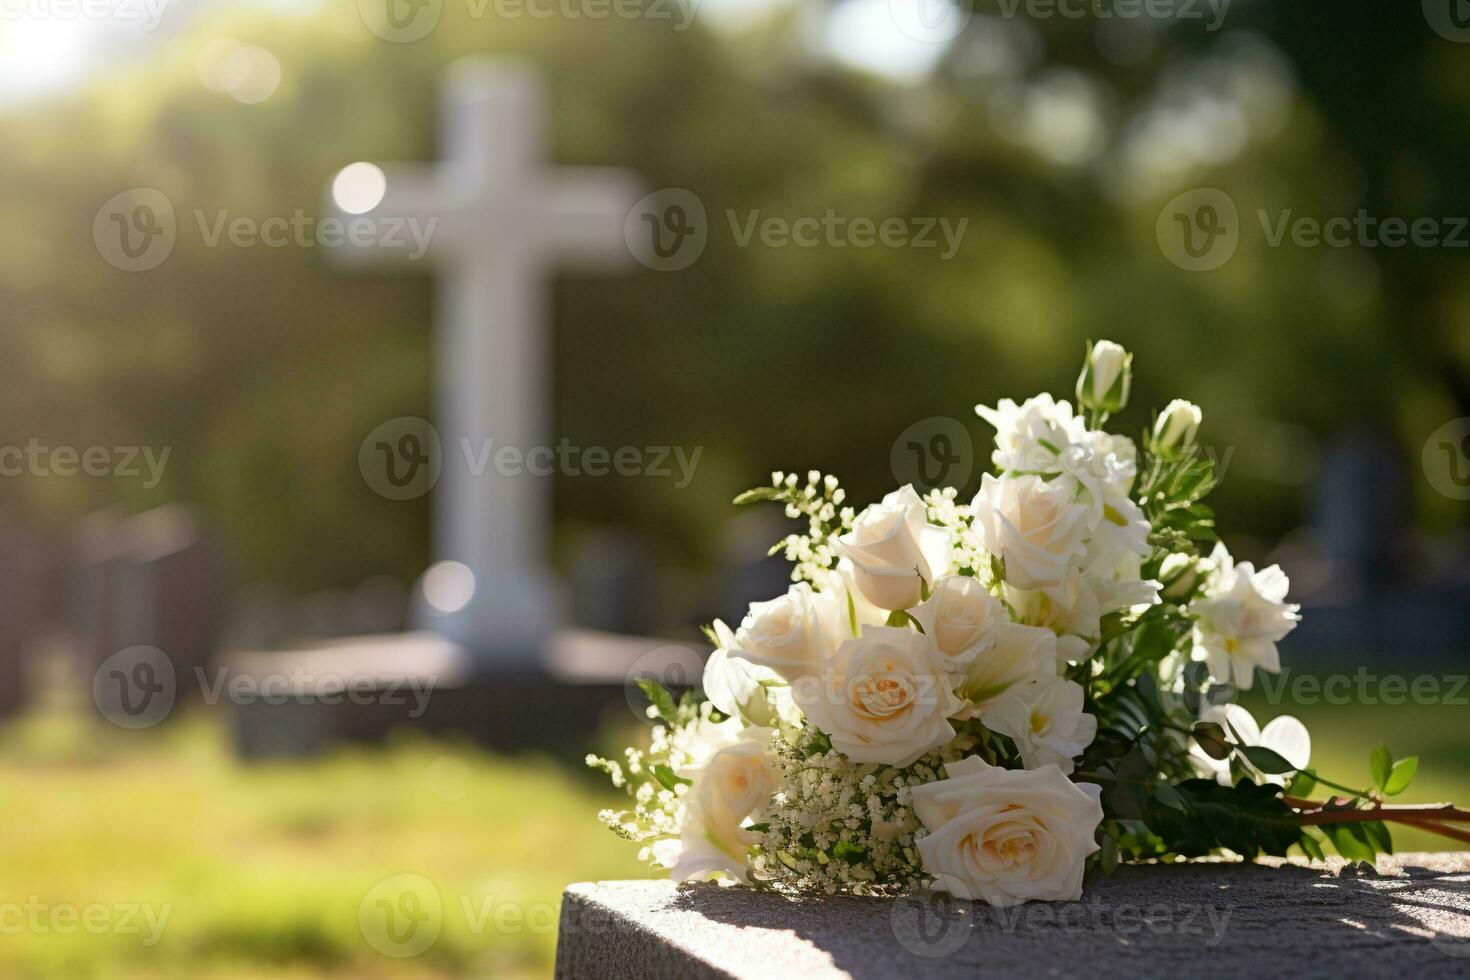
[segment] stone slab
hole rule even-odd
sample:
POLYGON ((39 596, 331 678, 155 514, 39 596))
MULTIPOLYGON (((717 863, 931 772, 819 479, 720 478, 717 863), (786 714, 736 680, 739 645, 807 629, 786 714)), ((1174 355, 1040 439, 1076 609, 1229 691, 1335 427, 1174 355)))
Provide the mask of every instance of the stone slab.
POLYGON ((602 725, 641 718, 645 700, 631 681, 638 676, 655 676, 675 690, 697 683, 703 667, 698 645, 569 628, 555 632, 530 667, 488 667, 467 648, 433 632, 354 636, 298 650, 235 653, 222 661, 230 677, 244 677, 283 695, 230 704, 236 748, 244 758, 308 757, 341 743, 376 743, 399 729, 466 737, 499 750, 539 750, 579 763, 602 725), (343 697, 344 688, 361 692, 357 697, 343 697))
POLYGON ((1323 865, 1216 862, 1122 867, 1112 876, 1089 879, 1083 900, 1073 903, 1034 903, 1006 911, 936 895, 889 899, 844 897, 790 899, 774 894, 705 883, 678 886, 666 881, 615 881, 571 885, 564 894, 556 966, 559 980, 619 978, 824 978, 1131 977, 1470 977, 1470 852, 1383 857, 1376 868, 1346 869, 1339 860, 1323 865))

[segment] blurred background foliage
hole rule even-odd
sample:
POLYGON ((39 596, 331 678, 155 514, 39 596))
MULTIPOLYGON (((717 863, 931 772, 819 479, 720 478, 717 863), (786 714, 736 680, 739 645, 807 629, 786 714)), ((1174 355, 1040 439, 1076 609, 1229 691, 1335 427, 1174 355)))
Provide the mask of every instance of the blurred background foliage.
MULTIPOLYGON (((667 479, 559 478, 554 493, 562 539, 587 526, 631 526, 670 568, 704 568, 717 560, 729 497, 778 466, 839 472, 861 500, 893 483, 888 451, 904 427, 931 416, 955 416, 972 431, 982 470, 989 432, 970 411, 975 402, 1068 388, 1086 337, 1113 337, 1138 352, 1134 404, 1119 425, 1135 433, 1169 397, 1190 396, 1206 410, 1205 443, 1231 455, 1217 507, 1247 552, 1307 522, 1322 449, 1337 435, 1364 429, 1392 440, 1407 471, 1433 428, 1470 410, 1470 285, 1456 249, 1269 247, 1255 215, 1469 215, 1470 51, 1439 37, 1407 6, 1235 1, 1217 32, 1199 22, 1006 17, 1000 3, 977 3, 965 32, 924 70, 866 71, 845 24, 868 0, 747 11, 713 0, 680 32, 668 20, 474 19, 465 4, 445 3, 439 28, 418 43, 387 44, 364 29, 354 0, 329 0, 325 8, 189 9, 147 56, 81 90, 11 107, 0 118, 0 318, 0 443, 172 446, 166 478, 154 491, 125 480, 0 481, 0 506, 23 521, 64 531, 78 514, 118 498, 131 509, 177 499, 201 504, 240 581, 304 592, 389 573, 408 581, 426 565, 427 501, 387 502, 365 486, 355 463, 361 438, 385 418, 431 414, 429 275, 343 274, 322 248, 206 247, 199 220, 326 214, 325 187, 352 160, 435 160, 439 75, 452 58, 478 51, 523 53, 546 66, 552 86, 554 161, 630 165, 654 187, 693 189, 709 214, 710 247, 690 269, 555 282, 555 434, 576 444, 704 446, 695 482, 679 491, 667 479), (969 219, 961 247, 950 262, 931 249, 738 247, 730 224, 754 211, 791 220, 832 210, 843 216, 969 219), (98 205, 130 186, 156 186, 174 202, 180 233, 172 258, 148 274, 121 273, 93 254, 89 230, 98 205), (1154 237, 1160 208, 1182 190, 1221 187, 1240 207, 1242 239, 1234 259, 1212 274, 1187 273, 1166 261, 1154 237), (197 60, 203 44, 222 35, 269 48, 283 67, 279 90, 262 104, 243 104, 200 85, 197 60)), ((1414 479, 1416 522, 1443 532, 1464 514, 1414 479)))

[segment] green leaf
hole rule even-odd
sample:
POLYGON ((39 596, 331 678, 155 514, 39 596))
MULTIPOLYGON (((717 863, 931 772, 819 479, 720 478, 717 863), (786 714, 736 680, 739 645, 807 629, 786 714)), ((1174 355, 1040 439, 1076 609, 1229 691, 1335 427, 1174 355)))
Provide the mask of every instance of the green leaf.
POLYGON ((903 628, 911 627, 921 633, 924 632, 920 624, 906 610, 892 610, 887 618, 886 626, 903 628))
POLYGON ((1394 763, 1388 777, 1383 786, 1384 793, 1391 796, 1400 794, 1409 786, 1417 771, 1418 763, 1417 756, 1411 756, 1394 763))
POLYGON ((639 678, 636 683, 652 704, 658 717, 671 725, 677 720, 677 710, 676 703, 672 695, 658 680, 651 678, 639 678))
POLYGON ((1361 826, 1368 843, 1379 853, 1393 854, 1393 846, 1390 831, 1382 821, 1365 822, 1361 826))
POLYGON ((1212 780, 1190 779, 1175 786, 1187 806, 1184 814, 1165 807, 1155 807, 1147 818, 1148 828, 1165 842, 1173 852, 1186 856, 1202 856, 1222 846, 1249 858, 1264 853, 1283 857, 1291 846, 1298 844, 1303 834, 1299 816, 1280 799, 1278 787, 1243 780, 1234 786, 1222 786, 1212 780))
POLYGON ((1319 861, 1325 860, 1326 855, 1319 842, 1309 833, 1304 832, 1299 842, 1299 844, 1304 854, 1310 858, 1319 861))
POLYGON ((1370 755, 1370 775, 1375 785, 1380 789, 1385 789, 1393 764, 1393 758, 1391 753, 1384 744, 1379 744, 1370 755))
POLYGON ((1360 824, 1330 824, 1322 826, 1333 845, 1341 856, 1350 861, 1374 861, 1377 852, 1360 824))
POLYGON ((1266 775, 1280 775, 1296 771, 1296 767, 1277 752, 1263 746, 1243 746, 1238 749, 1255 769, 1266 775))
POLYGON ((1167 783, 1157 783, 1154 788, 1154 797, 1160 804, 1182 812, 1186 812, 1186 805, 1183 798, 1173 786, 1167 783))
POLYGON ((866 855, 866 849, 854 843, 847 841, 838 841, 833 848, 832 856, 838 859, 854 862, 862 860, 866 855))
POLYGON ((1231 746, 1227 739, 1225 731, 1219 724, 1211 722, 1200 722, 1195 725, 1192 733, 1195 740, 1204 752, 1212 758, 1218 760, 1223 760, 1229 757, 1231 750, 1231 746))
POLYGON ((677 776, 667 764, 656 764, 650 768, 657 782, 667 790, 674 792, 677 785, 682 784, 690 784, 691 780, 677 776))

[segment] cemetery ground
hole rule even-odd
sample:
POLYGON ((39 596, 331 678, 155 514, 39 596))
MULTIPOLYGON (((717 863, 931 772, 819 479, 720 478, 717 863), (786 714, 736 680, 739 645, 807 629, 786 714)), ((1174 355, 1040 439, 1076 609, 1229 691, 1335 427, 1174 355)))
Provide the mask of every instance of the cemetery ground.
MULTIPOLYGON (((631 846, 603 830, 593 814, 621 797, 575 766, 534 755, 503 757, 460 744, 409 736, 382 748, 348 748, 312 761, 244 764, 231 755, 227 730, 216 716, 194 714, 153 730, 123 733, 79 712, 51 709, 14 719, 0 729, 0 905, 103 906, 114 923, 128 904, 169 908, 157 942, 149 947, 146 917, 137 932, 94 934, 48 927, 0 931, 0 975, 42 978, 500 978, 550 975, 559 893, 571 881, 644 876, 631 846), (393 959, 371 948, 358 927, 359 907, 375 883, 406 872, 432 879, 443 900, 442 932, 428 950, 412 958, 393 959), (495 915, 507 903, 519 911, 495 915)), ((1370 741, 1382 735, 1397 749, 1417 748, 1422 766, 1408 801, 1470 798, 1470 759, 1463 751, 1467 714, 1461 706, 1267 707, 1251 704, 1261 718, 1289 709, 1307 721, 1316 741, 1313 764, 1345 781, 1365 780, 1370 741)), ((1454 842, 1394 828, 1399 849, 1451 849, 1454 842)), ((609 732, 606 745, 627 735, 609 732)))

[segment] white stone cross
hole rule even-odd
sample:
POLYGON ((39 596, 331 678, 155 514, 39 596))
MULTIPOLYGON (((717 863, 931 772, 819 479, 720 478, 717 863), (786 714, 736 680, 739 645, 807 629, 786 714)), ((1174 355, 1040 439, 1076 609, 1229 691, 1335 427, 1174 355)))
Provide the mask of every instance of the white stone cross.
MULTIPOLYGON (((540 77, 532 66, 512 59, 465 58, 450 66, 440 122, 443 164, 383 166, 387 184, 380 203, 363 214, 383 233, 396 221, 414 221, 430 235, 426 257, 436 265, 436 425, 442 444, 442 471, 433 493, 433 551, 435 559, 462 562, 474 575, 472 599, 451 615, 436 618, 435 627, 483 658, 503 663, 533 659, 561 619, 559 593, 547 565, 551 482, 521 466, 496 467, 495 449, 515 446, 525 464, 548 457, 526 455, 549 444, 549 333, 546 318, 546 279, 552 264, 615 265, 633 261, 624 237, 624 220, 640 196, 638 177, 628 171, 608 168, 543 167, 545 100, 540 77)), ((411 250, 380 245, 339 249, 349 259, 406 258, 411 250)))

